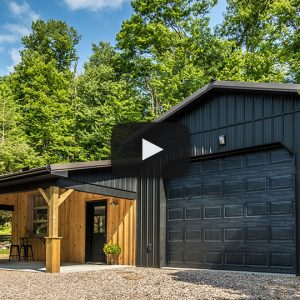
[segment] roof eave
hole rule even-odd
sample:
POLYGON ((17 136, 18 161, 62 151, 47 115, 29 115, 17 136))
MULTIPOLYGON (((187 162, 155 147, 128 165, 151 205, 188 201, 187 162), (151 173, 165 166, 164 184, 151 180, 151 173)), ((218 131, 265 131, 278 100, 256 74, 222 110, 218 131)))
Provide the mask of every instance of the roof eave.
POLYGON ((31 169, 27 171, 23 171, 15 173, 8 174, 0 176, 0 182, 5 182, 13 180, 17 180, 22 179, 28 177, 33 177, 42 175, 46 175, 51 174, 51 172, 49 166, 45 166, 43 167, 31 169))
POLYGON ((265 93, 274 93, 285 94, 300 95, 300 84, 259 83, 255 82, 224 81, 213 81, 201 88, 181 102, 176 105, 153 121, 158 123, 165 121, 170 118, 176 115, 181 111, 197 100, 207 95, 212 91, 223 91, 232 90, 236 92, 240 92, 247 91, 252 93, 256 93, 260 92, 265 93))
POLYGON ((74 162, 72 163, 58 164, 54 164, 50 165, 51 174, 52 173, 56 174, 54 173, 61 171, 72 171, 90 169, 107 168, 111 167, 111 161, 109 160, 104 160, 102 161, 82 162, 77 162, 79 163, 74 162))

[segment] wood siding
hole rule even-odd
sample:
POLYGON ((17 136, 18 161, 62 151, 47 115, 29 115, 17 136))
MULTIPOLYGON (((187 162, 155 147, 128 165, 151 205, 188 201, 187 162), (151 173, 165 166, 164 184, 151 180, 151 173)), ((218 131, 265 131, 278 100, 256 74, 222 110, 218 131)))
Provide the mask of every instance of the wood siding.
MULTIPOLYGON (((103 196, 75 191, 62 203, 59 209, 59 236, 62 237, 61 244, 61 261, 66 262, 85 263, 85 243, 86 201, 106 200, 108 209, 107 216, 107 242, 119 243, 123 251, 119 258, 119 264, 135 265, 136 237, 136 204, 134 200, 130 200, 103 196)), ((0 195, 0 204, 10 205, 14 205, 12 238, 14 244, 18 244, 20 237, 30 236, 32 226, 31 205, 30 201, 31 195, 38 192, 19 193, 0 195)), ((45 238, 31 238, 30 241, 33 246, 35 258, 37 260, 45 260, 45 238)))

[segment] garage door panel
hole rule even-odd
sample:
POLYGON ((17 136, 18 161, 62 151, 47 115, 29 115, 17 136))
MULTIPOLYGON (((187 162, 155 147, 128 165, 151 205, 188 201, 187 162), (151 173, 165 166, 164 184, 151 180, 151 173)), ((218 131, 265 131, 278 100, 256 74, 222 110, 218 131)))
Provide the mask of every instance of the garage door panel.
POLYGON ((270 258, 270 263, 271 267, 280 267, 292 269, 295 264, 295 254, 293 253, 277 252, 272 252, 270 258))
POLYGON ((249 270, 253 271, 258 270, 281 272, 294 272, 295 260, 295 244, 294 159, 286 149, 276 149, 270 151, 247 154, 212 160, 206 162, 194 163, 187 176, 166 182, 167 198, 167 230, 168 234, 167 257, 168 264, 182 266, 232 269, 249 270))
POLYGON ((255 222, 277 223, 292 222, 291 219, 294 215, 293 202, 287 201, 284 202, 268 202, 263 203, 255 202, 251 203, 247 202, 243 204, 229 204, 217 206, 212 206, 204 205, 200 207, 192 207, 178 208, 172 207, 167 209, 167 219, 169 222, 186 221, 187 223, 190 221, 204 223, 208 221, 211 222, 214 220, 223 220, 219 225, 223 226, 224 219, 227 219, 226 223, 241 222, 242 218, 244 223, 255 222))
POLYGON ((271 237, 270 237, 272 241, 285 241, 283 242, 290 241, 294 241, 295 239, 295 231, 293 226, 287 226, 287 224, 283 224, 286 226, 278 227, 276 226, 277 224, 271 227, 271 237))
POLYGON ((209 200, 216 200, 220 194, 225 197, 235 198, 241 195, 249 196, 252 200, 254 194, 259 198, 264 197, 269 197, 273 194, 278 196, 278 190, 283 193, 282 197, 286 194, 290 193, 294 186, 294 176, 290 174, 291 175, 276 175, 268 177, 262 177, 248 178, 241 180, 241 176, 239 179, 226 179, 218 177, 216 180, 223 180, 219 184, 213 181, 205 182, 193 181, 195 182, 186 182, 186 187, 176 188, 168 188, 168 199, 171 201, 194 200, 194 198, 209 198, 209 200))
POLYGON ((288 196, 284 199, 282 196, 279 200, 275 201, 276 199, 273 198, 269 203, 270 205, 269 210, 270 208, 270 215, 274 216, 278 216, 293 215, 294 213, 294 206, 292 200, 290 196, 288 196))
POLYGON ((173 251, 168 251, 168 259, 173 265, 182 266, 204 268, 242 270, 255 271, 273 271, 278 272, 278 268, 282 272, 289 273, 293 272, 295 261, 294 254, 281 252, 276 253, 260 252, 253 252, 245 253, 247 252, 229 251, 223 253, 218 251, 202 252, 197 252, 173 251))
MULTIPOLYGON (((192 224, 192 226, 178 227, 168 227, 168 241, 180 241, 189 242, 193 241, 202 242, 220 241, 232 243, 236 241, 249 245, 254 242, 272 241, 276 241, 276 247, 279 246, 280 242, 285 243, 289 242, 293 243, 295 239, 295 230, 293 224, 289 226, 285 224, 279 227, 277 223, 272 226, 263 226, 266 225, 270 225, 265 223, 252 227, 254 225, 249 223, 248 226, 241 227, 235 226, 225 228, 219 227, 221 228, 201 228, 202 224, 192 224)), ((269 245, 270 248, 273 245, 269 245)), ((237 223, 236 225, 241 225, 237 223)))

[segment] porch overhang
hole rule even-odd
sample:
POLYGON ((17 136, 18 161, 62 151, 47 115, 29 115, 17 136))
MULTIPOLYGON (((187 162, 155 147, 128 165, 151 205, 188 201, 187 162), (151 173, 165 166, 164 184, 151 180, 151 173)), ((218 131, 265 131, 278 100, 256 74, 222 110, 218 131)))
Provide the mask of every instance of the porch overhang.
POLYGON ((98 161, 96 162, 69 163, 65 164, 56 164, 21 172, 0 176, 0 194, 4 194, 16 192, 23 192, 41 188, 47 189, 51 186, 55 186, 67 189, 73 189, 77 191, 94 193, 95 194, 104 195, 129 199, 136 199, 136 183, 135 179, 130 179, 132 182, 129 189, 121 183, 127 179, 114 177, 114 176, 111 170, 111 161, 98 161))

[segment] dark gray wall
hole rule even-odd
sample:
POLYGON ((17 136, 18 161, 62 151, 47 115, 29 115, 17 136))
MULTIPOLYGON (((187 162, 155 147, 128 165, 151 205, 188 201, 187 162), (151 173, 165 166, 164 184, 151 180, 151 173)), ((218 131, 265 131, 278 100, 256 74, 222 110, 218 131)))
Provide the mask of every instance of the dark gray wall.
MULTIPOLYGON (((223 92, 218 94, 211 94, 200 101, 195 101, 194 105, 180 115, 167 121, 184 123, 189 129, 191 137, 191 155, 192 159, 216 154, 278 143, 282 144, 295 153, 296 167, 296 214, 297 218, 296 231, 297 263, 297 273, 300 273, 300 178, 300 161, 297 156, 300 151, 300 95, 291 95, 247 93, 223 92), (218 141, 219 135, 226 135, 226 146, 219 146, 218 141)), ((160 199, 161 185, 159 180, 141 179, 138 185, 138 205, 141 209, 138 218, 138 251, 137 264, 145 266, 159 266, 163 259, 158 245, 162 245, 160 236, 166 224, 158 224, 164 220, 160 212, 160 199), (152 251, 149 251, 149 245, 152 245, 152 251)))
POLYGON ((90 170, 74 171, 69 173, 68 179, 74 181, 81 183, 87 183, 95 185, 107 187, 127 191, 136 192, 137 188, 137 178, 119 178, 114 175, 111 169, 103 170, 96 169, 94 170, 90 170))
POLYGON ((160 248, 160 223, 159 219, 160 211, 160 188, 160 183, 159 179, 142 179, 138 181, 137 190, 137 260, 137 266, 160 266, 160 254, 159 256, 160 248))

